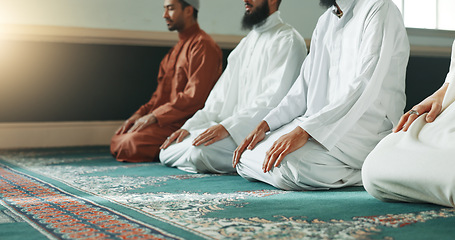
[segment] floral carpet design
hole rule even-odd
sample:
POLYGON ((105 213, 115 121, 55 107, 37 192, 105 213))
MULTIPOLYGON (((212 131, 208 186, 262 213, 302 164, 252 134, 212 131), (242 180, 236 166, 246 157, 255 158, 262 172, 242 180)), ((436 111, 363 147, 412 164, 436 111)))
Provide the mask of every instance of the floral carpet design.
POLYGON ((45 235, 52 239, 94 239, 105 240, 114 238, 117 239, 180 239, 162 233, 154 228, 135 221, 104 207, 64 192, 50 185, 14 171, 6 167, 0 168, 0 194, 2 197, 2 205, 20 214, 45 235))
POLYGON ((427 204, 383 203, 371 197, 360 187, 316 192, 295 192, 279 190, 260 182, 249 182, 236 175, 200 174, 190 174, 155 163, 144 163, 128 164, 116 162, 105 148, 72 148, 68 149, 46 149, 23 151, 0 151, 0 201, 6 209, 0 209, 0 236, 2 236, 2 226, 27 222, 36 229, 41 229, 40 234, 49 239, 331 239, 424 239, 428 237, 436 239, 452 239, 455 235, 455 210, 427 204))

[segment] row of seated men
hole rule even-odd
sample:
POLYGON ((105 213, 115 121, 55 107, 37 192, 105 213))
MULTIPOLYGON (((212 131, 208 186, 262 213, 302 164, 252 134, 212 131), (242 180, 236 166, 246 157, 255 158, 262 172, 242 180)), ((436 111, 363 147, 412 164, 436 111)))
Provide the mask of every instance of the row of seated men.
POLYGON ((249 32, 229 55, 226 69, 222 73, 222 58, 220 49, 210 36, 200 29, 197 19, 200 8, 199 0, 164 0, 164 18, 169 30, 178 32, 179 41, 162 60, 157 79, 158 85, 149 102, 138 109, 116 132, 111 141, 111 152, 118 161, 131 162, 159 161, 168 166, 194 173, 237 173, 247 180, 264 182, 283 190, 319 190, 364 185, 367 191, 377 198, 388 201, 429 202, 454 207, 455 185, 454 162, 455 131, 451 122, 455 117, 455 107, 450 105, 455 97, 451 82, 455 77, 455 59, 445 84, 439 90, 403 115, 405 104, 405 76, 410 48, 401 13, 391 0, 320 0, 320 5, 328 9, 319 19, 312 36, 308 56, 305 41, 293 27, 283 22, 279 11, 281 0, 243 0, 246 9, 240 25, 249 32))

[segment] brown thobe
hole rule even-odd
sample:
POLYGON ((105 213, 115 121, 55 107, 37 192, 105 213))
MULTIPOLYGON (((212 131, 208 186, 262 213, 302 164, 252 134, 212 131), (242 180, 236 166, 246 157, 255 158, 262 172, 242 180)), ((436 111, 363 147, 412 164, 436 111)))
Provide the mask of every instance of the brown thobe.
POLYGON ((161 63, 158 76, 158 85, 149 102, 142 106, 136 113, 142 116, 153 113, 157 119, 157 123, 153 124, 138 132, 127 133, 113 136, 111 142, 111 152, 118 161, 135 162, 141 162, 158 160, 159 148, 168 136, 181 127, 185 122, 189 118, 198 110, 202 108, 211 90, 220 76, 222 71, 222 54, 220 49, 213 39, 196 24, 185 31, 179 33, 179 41, 164 58, 161 63))

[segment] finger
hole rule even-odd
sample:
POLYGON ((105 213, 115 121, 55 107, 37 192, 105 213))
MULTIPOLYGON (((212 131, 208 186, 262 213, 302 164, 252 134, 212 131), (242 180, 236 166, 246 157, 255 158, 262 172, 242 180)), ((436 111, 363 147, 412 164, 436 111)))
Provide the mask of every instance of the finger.
POLYGON ((123 134, 128 132, 128 130, 132 127, 134 123, 128 122, 126 123, 122 126, 123 128, 121 133, 123 134))
POLYGON ((290 148, 288 147, 284 149, 278 157, 276 161, 274 166, 276 167, 280 167, 279 166, 285 157, 289 154, 290 148))
POLYGON ((200 134, 193 140, 193 144, 200 141, 201 138, 202 140, 205 136, 207 132, 207 130, 205 131, 200 134))
POLYGON ((414 121, 415 121, 416 118, 417 120, 418 115, 416 114, 410 114, 410 116, 408 118, 406 123, 403 128, 403 131, 406 132, 414 121))
POLYGON ((407 113, 405 114, 401 117, 399 122, 395 128, 394 128, 393 132, 398 132, 403 129, 404 126, 408 119, 409 115, 409 113, 407 113))
POLYGON ((194 146, 198 146, 208 141, 213 138, 210 133, 205 132, 201 134, 198 137, 193 140, 193 144, 194 146))
POLYGON ((177 143, 178 143, 182 142, 187 135, 189 135, 189 132, 185 131, 183 131, 178 135, 177 139, 177 143))
POLYGON ((272 156, 276 151, 278 149, 277 142, 275 142, 272 146, 266 153, 266 157, 263 164, 262 168, 265 174, 267 167, 268 169, 269 162, 273 160, 273 158, 272 156))
POLYGON ((136 123, 126 132, 129 133, 134 132, 138 125, 138 123, 136 123))
POLYGON ((121 133, 123 128, 121 127, 123 126, 119 127, 116 131, 115 134, 118 135, 121 133))
POLYGON ((120 128, 119 127, 118 134, 122 134, 126 133, 129 128, 132 124, 127 122, 124 122, 120 128))
POLYGON ((241 150, 237 148, 234 152, 233 161, 232 159, 232 164, 233 168, 236 168, 237 164, 238 164, 240 159, 241 153, 242 150, 241 150))
POLYGON ((442 109, 442 105, 438 103, 433 103, 431 109, 426 117, 426 121, 429 123, 434 121, 437 116, 438 116, 442 109))
POLYGON ((160 149, 167 149, 171 144, 173 142, 171 138, 167 138, 166 140, 162 145, 161 147, 160 145, 160 149))
POLYGON ((168 146, 169 148, 170 142, 168 137, 160 147, 160 149, 166 149, 168 146))
POLYGON ((251 150, 255 148, 258 142, 262 141, 263 140, 259 138, 257 134, 255 134, 250 142, 248 146, 248 149, 251 150))
POLYGON ((135 128, 131 131, 133 132, 137 132, 137 130, 144 124, 142 123, 138 123, 140 122, 136 123, 133 127, 135 128))
POLYGON ((273 146, 272 144, 272 146, 266 153, 265 158, 263 162, 262 169, 264 170, 266 167, 268 163, 269 155, 271 154, 273 147, 274 149, 275 144, 275 142, 273 146))
POLYGON ((145 122, 141 124, 137 127, 136 132, 140 132, 141 131, 150 125, 147 124, 147 122, 145 122))
POLYGON ((245 150, 247 146, 248 142, 248 140, 246 139, 241 143, 242 144, 238 146, 234 152, 233 163, 233 167, 236 168, 236 167, 239 162, 241 156, 245 150))
POLYGON ((267 162, 264 169, 264 173, 269 172, 271 170, 277 159, 280 154, 280 150, 279 148, 275 150, 268 156, 267 162))
POLYGON ((175 139, 176 138, 175 134, 171 134, 171 136, 167 138, 165 142, 161 145, 160 149, 164 149, 168 148, 175 139))

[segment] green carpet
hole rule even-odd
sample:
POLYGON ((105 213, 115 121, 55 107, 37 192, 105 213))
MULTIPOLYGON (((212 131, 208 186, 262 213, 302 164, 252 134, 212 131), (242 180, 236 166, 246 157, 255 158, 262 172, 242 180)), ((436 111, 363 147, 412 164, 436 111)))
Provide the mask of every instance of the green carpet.
POLYGON ((361 186, 338 190, 299 192, 281 191, 260 182, 249 182, 236 175, 200 174, 191 174, 155 163, 128 164, 116 162, 110 155, 107 147, 41 149, 0 151, 0 239, 455 239, 455 209, 428 204, 386 203, 373 199, 361 186))

